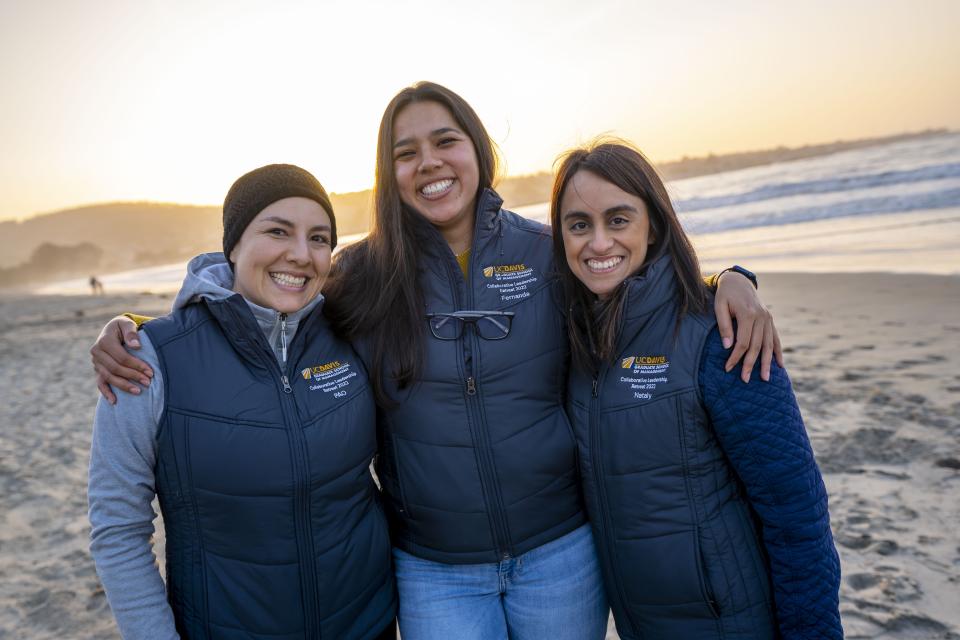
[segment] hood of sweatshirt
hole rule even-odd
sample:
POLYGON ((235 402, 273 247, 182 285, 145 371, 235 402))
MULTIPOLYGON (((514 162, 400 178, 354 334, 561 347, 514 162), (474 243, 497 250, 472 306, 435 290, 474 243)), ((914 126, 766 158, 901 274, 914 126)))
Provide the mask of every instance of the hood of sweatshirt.
MULTIPOLYGON (((222 252, 199 254, 188 263, 186 276, 173 304, 173 310, 177 310, 197 302, 201 299, 222 300, 239 294, 232 290, 234 279, 234 275, 222 252)), ((323 295, 319 294, 299 311, 286 314, 256 304, 249 300, 244 299, 271 347, 278 361, 282 364, 285 360, 286 345, 291 343, 301 320, 309 314, 315 307, 323 302, 323 295)))

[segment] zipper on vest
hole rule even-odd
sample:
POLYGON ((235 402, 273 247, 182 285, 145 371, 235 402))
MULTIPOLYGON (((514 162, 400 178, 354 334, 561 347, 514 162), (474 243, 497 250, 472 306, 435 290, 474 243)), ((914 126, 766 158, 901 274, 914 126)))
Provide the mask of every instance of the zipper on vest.
MULTIPOLYGON (((280 313, 279 318, 281 325, 281 341, 282 361, 285 365, 287 361, 287 338, 286 327, 287 313, 280 313)), ((284 380, 285 392, 289 393, 290 392, 288 383, 284 375, 284 380)))
POLYGON ((299 414, 292 398, 292 390, 287 373, 281 369, 280 377, 284 393, 281 404, 289 433, 294 465, 294 501, 295 509, 294 524, 299 533, 299 552, 303 554, 301 566, 304 609, 305 637, 319 637, 319 627, 317 619, 318 595, 318 580, 315 567, 315 557, 310 519, 310 479, 306 439, 300 427, 299 414))
MULTIPOLYGON (((285 426, 289 435, 288 441, 291 448, 294 480, 293 488, 294 498, 294 525, 297 541, 297 547, 301 560, 299 567, 301 587, 303 591, 305 637, 312 638, 319 637, 318 610, 318 578, 316 574, 314 549, 310 519, 310 479, 306 439, 300 427, 299 413, 292 397, 293 391, 286 368, 278 363, 272 346, 264 339, 259 343, 267 348, 261 350, 268 366, 282 385, 281 406, 285 426)), ((286 347, 284 329, 286 314, 281 314, 281 324, 284 353, 286 347)))
MULTIPOLYGON (((466 327, 461 338, 467 375, 466 386, 466 407, 473 432, 476 436, 474 445, 478 458, 481 485, 490 513, 494 535, 495 552, 500 559, 510 559, 512 546, 506 524, 505 511, 493 460, 492 448, 482 400, 479 396, 478 383, 474 373, 475 354, 479 352, 478 338, 474 328, 466 327)), ((473 308, 472 277, 477 256, 474 252, 479 234, 479 218, 475 222, 474 239, 465 279, 457 263, 455 272, 451 274, 453 265, 447 262, 448 276, 454 278, 459 277, 465 285, 467 309, 473 308)), ((454 284, 454 296, 459 308, 459 297, 454 284)), ((453 284, 457 281, 451 278, 453 284)))
MULTIPOLYGON (((615 578, 615 584, 620 601, 625 606, 627 602, 614 559, 616 541, 611 533, 613 527, 609 521, 610 513, 604 481, 602 456, 600 452, 600 413, 599 388, 605 379, 607 371, 603 369, 593 376, 589 420, 590 458, 600 504, 600 516, 597 523, 600 529, 600 534, 603 544, 598 545, 598 550, 607 557, 604 559, 610 567, 615 578), (604 547, 609 551, 605 553, 601 552, 604 547)), ((639 629, 628 607, 624 606, 628 618, 633 629, 639 629)))

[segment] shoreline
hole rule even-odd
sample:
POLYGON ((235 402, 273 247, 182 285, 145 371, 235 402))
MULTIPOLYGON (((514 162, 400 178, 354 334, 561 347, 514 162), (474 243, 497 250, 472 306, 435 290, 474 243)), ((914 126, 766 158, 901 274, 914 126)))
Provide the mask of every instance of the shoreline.
MULTIPOLYGON (((891 273, 960 276, 960 208, 953 207, 904 213, 864 215, 771 226, 762 226, 703 234, 689 233, 705 273, 715 272, 734 264, 740 264, 757 273, 891 273)), ((178 291, 186 269, 186 261, 97 276, 109 294, 172 293, 178 291)), ((90 294, 88 277, 80 277, 16 290, 0 291, 0 295, 20 295, 27 293, 81 296, 90 294)), ((522 208, 520 214, 543 222, 546 204, 522 208)), ((341 247, 362 238, 365 233, 343 237, 341 247)))

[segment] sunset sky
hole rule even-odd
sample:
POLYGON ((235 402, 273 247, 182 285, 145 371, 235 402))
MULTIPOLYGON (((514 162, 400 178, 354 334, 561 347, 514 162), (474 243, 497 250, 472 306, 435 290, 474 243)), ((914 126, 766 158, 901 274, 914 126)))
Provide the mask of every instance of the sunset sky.
POLYGON ((511 175, 549 169, 557 152, 600 133, 612 133, 631 139, 655 159, 849 139, 937 127, 960 129, 960 3, 955 0, 809 0, 792 4, 762 1, 696 2, 495 0, 486 2, 329 1, 41 0, 1 0, 0 5, 0 220, 117 199, 219 204, 232 181, 247 170, 271 162, 293 162, 310 169, 330 191, 353 191, 371 187, 376 133, 381 111, 398 88, 426 78, 454 88, 475 107, 503 152, 511 175))

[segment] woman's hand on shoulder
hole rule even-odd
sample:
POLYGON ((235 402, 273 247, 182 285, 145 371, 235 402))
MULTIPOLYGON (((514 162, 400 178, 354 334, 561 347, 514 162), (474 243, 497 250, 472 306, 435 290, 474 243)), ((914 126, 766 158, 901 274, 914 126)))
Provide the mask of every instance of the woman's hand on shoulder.
POLYGON ((148 386, 153 375, 152 369, 143 361, 129 354, 123 345, 139 350, 140 346, 136 322, 125 316, 117 316, 106 324, 90 350, 91 359, 96 377, 96 385, 103 397, 111 404, 115 404, 117 399, 110 386, 127 391, 132 394, 139 394, 141 390, 139 385, 148 386))
POLYGON ((762 380, 769 381, 771 365, 774 356, 779 365, 783 367, 783 358, 780 340, 770 311, 763 305, 753 284, 745 276, 729 270, 720 277, 715 298, 715 310, 720 334, 725 348, 734 347, 725 365, 725 370, 730 371, 742 360, 741 380, 749 382, 750 375, 759 355, 761 364, 760 375, 762 380), (737 325, 735 337, 733 323, 735 319, 737 325))

